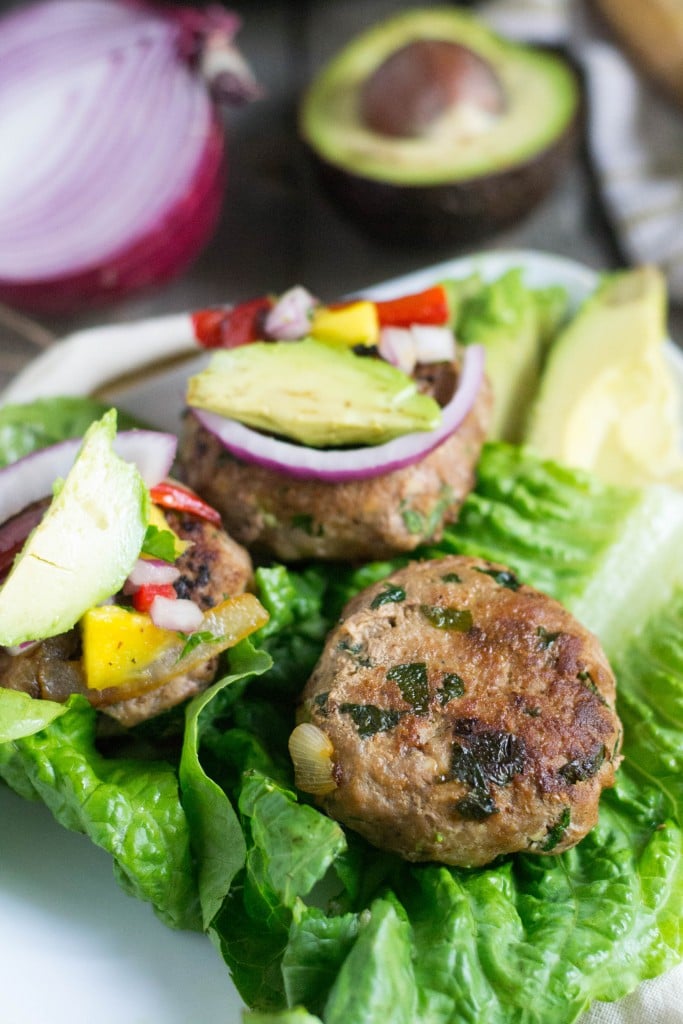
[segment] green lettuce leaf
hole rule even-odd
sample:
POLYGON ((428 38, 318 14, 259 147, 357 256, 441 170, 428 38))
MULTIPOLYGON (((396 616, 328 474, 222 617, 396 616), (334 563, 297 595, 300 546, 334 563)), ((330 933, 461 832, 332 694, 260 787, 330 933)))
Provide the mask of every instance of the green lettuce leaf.
POLYGON ((354 568, 337 566, 298 573, 277 567, 260 578, 274 615, 266 642, 278 650, 278 667, 255 681, 222 719, 224 750, 233 734, 231 785, 237 797, 247 848, 247 864, 213 922, 213 935, 246 1002, 258 1011, 257 1019, 287 1020, 286 1013, 307 1013, 328 1024, 383 1024, 387 1019, 462 1024, 569 1024, 595 1000, 614 1000, 678 962, 683 954, 679 909, 683 898, 682 761, 680 735, 683 700, 683 584, 671 544, 679 543, 682 520, 680 496, 665 490, 631 492, 610 488, 506 445, 489 445, 484 455, 477 487, 441 544, 420 551, 418 556, 463 552, 508 563, 524 579, 582 611, 586 622, 604 633, 612 651, 625 730, 624 759, 615 788, 603 794, 599 824, 580 845, 558 857, 516 856, 482 869, 468 871, 433 865, 410 865, 373 849, 351 833, 325 843, 318 828, 331 828, 327 818, 293 793, 284 751, 295 718, 290 695, 297 693, 307 675, 293 653, 301 650, 305 624, 294 611, 294 595, 306 592, 306 615, 317 625, 307 639, 305 664, 338 614, 344 600, 406 559, 354 568), (659 566, 655 583, 647 579, 647 564, 659 566), (652 530, 654 511, 666 530, 652 530))
MULTIPOLYGON (((69 438, 81 437, 91 423, 100 418, 110 406, 90 398, 76 396, 38 399, 29 403, 18 405, 7 404, 0 408, 0 468, 31 452, 69 438)), ((139 420, 119 410, 118 417, 118 429, 123 430, 142 426, 139 420)))
POLYGON ((602 484, 589 474, 575 471, 538 458, 526 449, 500 443, 486 445, 479 464, 477 487, 464 504, 458 523, 450 530, 441 544, 428 550, 435 555, 446 552, 482 556, 510 567, 524 580, 561 601, 600 638, 609 655, 616 653, 683 581, 683 563, 671 555, 683 547, 683 494, 667 487, 632 490, 602 484))
POLYGON ((179 798, 177 772, 171 763, 119 757, 109 758, 100 753, 95 742, 96 712, 82 696, 71 696, 62 713, 37 732, 0 744, 0 777, 24 797, 42 799, 62 826, 83 833, 113 856, 115 877, 127 892, 152 904, 160 917, 172 927, 196 929, 200 926, 196 875, 190 844, 190 830, 179 798))
POLYGON ((231 653, 231 674, 224 677, 193 699, 187 709, 179 773, 183 803, 192 831, 192 845, 197 855, 199 878, 199 889, 203 926, 206 931, 221 906, 229 890, 235 875, 245 862, 246 848, 238 818, 225 792, 205 772, 199 760, 199 750, 203 712, 226 687, 246 677, 266 671, 273 663, 264 651, 255 652, 247 640, 231 653))
MULTIPOLYGON (((267 669, 271 660, 265 652, 253 650, 246 641, 232 652, 231 672, 189 703, 179 764, 171 747, 168 761, 148 760, 149 739, 144 749, 138 742, 134 756, 105 755, 96 742, 96 712, 84 698, 75 694, 64 706, 0 688, 0 777, 25 798, 42 800, 62 826, 84 833, 112 856, 115 875, 125 891, 152 904, 159 917, 172 927, 198 930, 206 925, 221 904, 236 872, 243 866, 246 852, 239 823, 225 793, 204 771, 196 755, 202 732, 204 710, 227 688, 267 669)), ((140 736, 154 735, 150 722, 140 736)))

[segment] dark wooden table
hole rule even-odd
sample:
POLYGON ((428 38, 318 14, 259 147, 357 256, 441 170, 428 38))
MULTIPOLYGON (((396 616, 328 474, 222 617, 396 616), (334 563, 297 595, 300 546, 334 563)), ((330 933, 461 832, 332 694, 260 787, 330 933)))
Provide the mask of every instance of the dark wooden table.
MULTIPOLYGON (((296 106, 303 89, 323 63, 356 33, 374 21, 415 4, 409 0, 264 0, 232 4, 244 18, 239 44, 267 92, 266 98, 232 114, 229 119, 229 177, 223 213, 216 235, 192 269, 180 279, 160 289, 101 310, 63 319, 46 319, 30 324, 6 311, 0 317, 0 387, 51 337, 60 337, 74 329, 108 321, 121 321, 249 297, 267 290, 280 291, 301 282, 323 298, 330 298, 461 253, 455 248, 398 247, 376 243, 342 219, 321 192, 296 135, 296 106)), ((613 268, 621 263, 594 189, 583 148, 579 148, 554 194, 527 221, 480 244, 479 248, 525 247, 567 255, 596 268, 613 268)), ((0 11, 18 4, 0 0, 0 11)), ((672 331, 679 336, 676 313, 672 331)))

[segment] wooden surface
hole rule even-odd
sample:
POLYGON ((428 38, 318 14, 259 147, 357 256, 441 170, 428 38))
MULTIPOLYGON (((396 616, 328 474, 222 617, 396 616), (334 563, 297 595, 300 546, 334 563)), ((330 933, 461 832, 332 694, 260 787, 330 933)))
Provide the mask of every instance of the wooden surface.
MULTIPOLYGON (((321 193, 296 134, 296 106, 303 89, 323 63, 358 31, 383 17, 416 4, 398 0, 317 0, 313 2, 249 2, 233 3, 245 19, 238 43, 267 92, 266 98, 229 116, 228 148, 229 176, 223 214, 215 237, 189 273, 166 287, 104 309, 61 320, 42 319, 36 328, 0 309, 0 386, 35 353, 48 335, 61 336, 74 329, 110 321, 122 321, 249 297, 267 290, 279 292, 301 282, 325 300, 464 252, 454 247, 436 249, 418 245, 401 248, 378 244, 344 221, 321 193)), ((580 148, 553 195, 525 222, 480 244, 478 248, 526 247, 567 255, 598 269, 618 266, 620 261, 601 210, 583 152, 580 148)), ((18 5, 0 0, 0 11, 18 5)))

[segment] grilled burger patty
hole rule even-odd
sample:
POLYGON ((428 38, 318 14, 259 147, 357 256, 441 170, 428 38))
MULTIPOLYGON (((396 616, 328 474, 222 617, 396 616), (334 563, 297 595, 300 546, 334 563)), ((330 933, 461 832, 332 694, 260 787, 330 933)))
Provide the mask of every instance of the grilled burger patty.
MULTIPOLYGON (((0 679, 4 687, 23 691, 36 698, 64 701, 73 693, 82 693, 93 704, 126 726, 131 726, 160 713, 202 690, 211 682, 216 670, 216 660, 212 659, 195 671, 179 674, 162 686, 139 696, 120 701, 115 688, 101 691, 86 687, 81 661, 80 631, 75 628, 64 634, 45 640, 21 654, 13 656, 0 647, 0 679)), ((215 606, 226 597, 242 593, 249 587, 252 579, 252 565, 248 553, 222 530, 206 520, 190 514, 166 510, 166 521, 182 540, 191 541, 192 545, 176 562, 181 575, 174 585, 179 597, 193 600, 204 610, 215 606)))
POLYGON ((435 860, 454 865, 477 866, 518 850, 557 854, 577 843, 596 824, 600 792, 613 782, 622 732, 615 710, 615 678, 596 638, 556 601, 521 583, 506 568, 478 559, 456 556, 411 564, 356 596, 346 607, 304 692, 300 719, 314 723, 331 740, 334 788, 317 799, 330 814, 377 845, 413 861, 435 860))
MULTIPOLYGON (((184 481, 220 512, 231 535, 254 552, 288 561, 310 558, 336 560, 370 560, 412 550, 427 539, 439 539, 445 524, 456 520, 459 507, 473 485, 475 468, 490 421, 491 395, 486 381, 472 409, 455 433, 418 463, 382 475, 362 480, 339 483, 292 479, 271 469, 237 460, 190 414, 185 415, 179 450, 179 460, 184 481)), ((443 405, 452 395, 456 370, 448 363, 422 370, 424 390, 433 394, 443 405)))

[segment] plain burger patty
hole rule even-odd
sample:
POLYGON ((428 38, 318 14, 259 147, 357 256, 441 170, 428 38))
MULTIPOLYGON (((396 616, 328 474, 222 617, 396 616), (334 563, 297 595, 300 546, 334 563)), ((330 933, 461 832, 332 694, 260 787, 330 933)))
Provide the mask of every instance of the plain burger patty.
MULTIPOLYGON (((192 672, 180 672, 162 686, 136 697, 117 701, 115 688, 102 691, 88 689, 82 670, 80 631, 75 628, 66 633, 43 641, 22 654, 12 656, 0 647, 0 679, 2 686, 26 692, 33 697, 64 701, 73 693, 82 693, 95 705, 126 727, 133 726, 170 708, 205 688, 214 678, 217 660, 213 658, 192 672)), ((252 582, 252 564, 248 553, 220 528, 203 519, 190 514, 166 510, 166 521, 182 540, 192 543, 176 564, 181 574, 174 586, 179 597, 193 600, 204 611, 218 604, 227 597, 243 593, 252 582)))
POLYGON ((515 851, 558 853, 577 843, 596 824, 600 791, 613 783, 622 731, 615 710, 615 679, 597 639, 556 601, 517 580, 506 568, 473 558, 455 556, 412 564, 356 596, 346 607, 303 694, 300 720, 314 723, 331 740, 334 789, 317 799, 328 812, 377 846, 414 861, 435 860, 453 865, 478 866, 515 851))
MULTIPOLYGON (((337 560, 369 560, 414 550, 421 542, 440 538, 444 525, 456 520, 460 505, 473 486, 475 469, 490 421, 491 397, 489 385, 485 380, 473 408, 453 435, 421 460, 407 467, 363 480, 338 483, 293 479, 273 470, 236 459, 189 413, 185 416, 179 450, 179 461, 184 481, 220 512, 231 535, 255 553, 289 561, 311 558, 337 560)), ((451 364, 440 364, 430 369, 431 376, 424 381, 424 388, 444 404, 452 393, 456 374, 451 364)))

